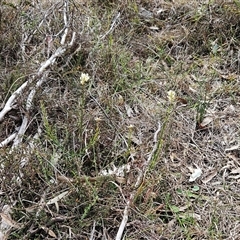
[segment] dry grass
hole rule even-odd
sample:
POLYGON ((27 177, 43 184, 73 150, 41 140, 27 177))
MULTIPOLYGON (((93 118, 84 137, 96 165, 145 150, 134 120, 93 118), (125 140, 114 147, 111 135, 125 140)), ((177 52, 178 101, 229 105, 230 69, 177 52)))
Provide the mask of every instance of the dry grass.
POLYGON ((239 50, 240 24, 240 1, 166 1, 162 0, 150 1, 139 0, 109 1, 88 1, 69 1, 67 16, 69 25, 64 27, 64 4, 59 0, 45 5, 38 1, 1 4, 0 67, 0 98, 3 108, 12 94, 26 81, 34 79, 17 97, 15 102, 0 124, 0 143, 19 130, 25 116, 28 120, 27 127, 20 144, 13 148, 13 141, 0 148, 0 206, 2 221, 0 228, 1 239, 116 239, 126 206, 128 221, 124 228, 122 239, 238 239, 240 235, 240 194, 239 190, 240 168, 240 108, 239 104, 240 96, 240 54, 239 50), (39 67, 61 46, 66 46, 66 51, 38 76, 39 67), (27 95, 43 75, 46 79, 37 89, 30 109, 26 104, 27 95), (72 34, 76 31, 76 40, 71 46, 61 45, 62 30, 69 28, 66 42, 70 43, 72 34), (190 168, 202 169, 202 175, 193 182, 189 182, 190 168), (115 167, 130 166, 121 173, 103 176, 103 171, 109 172, 115 167), (175 90, 177 97, 173 103, 168 101, 168 90, 175 90), (90 80, 82 85, 81 73, 89 74, 90 80), (47 36, 53 36, 51 47, 47 46, 47 36))

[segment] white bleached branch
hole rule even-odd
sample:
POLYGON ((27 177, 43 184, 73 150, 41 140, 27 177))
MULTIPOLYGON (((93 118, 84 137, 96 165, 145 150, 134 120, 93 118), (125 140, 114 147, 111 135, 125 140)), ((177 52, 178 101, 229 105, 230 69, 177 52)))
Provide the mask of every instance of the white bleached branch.
POLYGON ((10 142, 14 140, 13 144, 12 149, 19 145, 21 143, 28 126, 29 118, 28 113, 32 106, 33 100, 37 90, 47 79, 47 74, 46 70, 49 66, 54 64, 57 58, 65 53, 67 49, 73 45, 76 39, 76 32, 73 32, 70 42, 66 45, 65 43, 69 29, 68 16, 68 0, 64 0, 63 15, 64 29, 61 41, 61 45, 47 60, 42 63, 37 72, 36 75, 30 78, 19 87, 11 96, 6 103, 4 107, 0 113, 0 121, 3 121, 5 115, 15 107, 18 98, 29 85, 37 81, 32 88, 30 92, 27 97, 26 104, 26 113, 23 117, 22 123, 17 133, 15 133, 10 136, 2 142, 0 143, 0 147, 6 146, 10 142))
MULTIPOLYGON (((0 121, 2 121, 4 117, 9 111, 13 109, 14 104, 16 103, 16 99, 24 90, 31 82, 32 84, 33 79, 29 79, 20 86, 11 96, 6 103, 4 107, 0 113, 0 121)), ((40 76, 42 76, 41 75, 47 67, 54 63, 55 59, 61 55, 66 51, 66 46, 65 48, 61 47, 59 47, 53 55, 47 60, 42 64, 38 71, 37 75, 40 76)))
POLYGON ((126 204, 123 214, 123 217, 119 228, 115 240, 120 240, 122 239, 122 235, 126 226, 128 219, 130 207, 132 203, 133 202, 137 192, 137 189, 141 184, 143 177, 143 172, 139 170, 139 174, 138 175, 137 180, 134 186, 136 190, 134 190, 131 194, 129 199, 126 204))
POLYGON ((13 107, 16 102, 16 98, 20 95, 27 86, 28 84, 32 82, 32 79, 29 79, 29 80, 22 84, 11 96, 6 103, 4 107, 0 113, 0 121, 2 121, 4 117, 13 107))
POLYGON ((61 39, 61 45, 64 45, 65 43, 68 32, 68 23, 67 19, 68 5, 68 0, 65 0, 64 3, 63 16, 65 28, 64 33, 61 39))
POLYGON ((154 143, 152 150, 149 155, 147 159, 146 166, 150 166, 149 165, 152 159, 152 157, 156 151, 158 147, 158 140, 159 142, 158 137, 158 135, 161 130, 161 125, 159 121, 158 126, 158 128, 156 132, 154 134, 153 144, 154 143))
POLYGON ((103 39, 110 33, 114 30, 115 27, 116 29, 117 24, 116 24, 118 19, 120 16, 121 15, 119 11, 113 20, 109 30, 102 36, 101 35, 100 39, 103 39))
POLYGON ((10 135, 10 136, 0 143, 0 148, 4 147, 5 146, 12 141, 13 141, 17 134, 18 133, 14 133, 10 135))
MULTIPOLYGON (((139 188, 139 186, 140 186, 144 176, 145 175, 150 164, 152 159, 152 157, 157 150, 158 146, 158 135, 161 130, 161 125, 162 124, 158 123, 158 128, 154 134, 153 141, 154 144, 152 150, 147 159, 146 162, 140 172, 140 169, 139 172, 137 180, 134 187, 135 187, 135 189, 139 188)), ((131 204, 134 200, 137 193, 137 190, 136 190, 132 192, 129 199, 126 204, 125 209, 124 207, 123 217, 116 236, 115 240, 121 240, 125 228, 128 220, 129 212, 131 204)))

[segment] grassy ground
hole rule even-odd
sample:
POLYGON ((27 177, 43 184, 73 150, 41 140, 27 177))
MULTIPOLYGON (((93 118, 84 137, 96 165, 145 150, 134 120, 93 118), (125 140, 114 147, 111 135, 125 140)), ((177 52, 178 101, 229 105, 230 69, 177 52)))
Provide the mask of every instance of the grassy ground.
POLYGON ((31 80, 25 89, 19 94, 0 123, 0 206, 2 221, 0 227, 0 239, 148 239, 239 239, 240 233, 240 160, 240 82, 239 78, 240 68, 240 0, 226 1, 168 0, 78 1, 71 0, 66 8, 61 0, 42 4, 37 1, 14 3, 3 2, 0 6, 0 70, 0 98, 3 110, 7 101, 22 84, 31 80), (10 135, 18 132, 25 116, 28 124, 18 144, 14 138, 7 144, 2 144, 10 135), (58 57, 39 75, 40 66, 62 46, 66 51, 58 57), (30 93, 34 88, 36 92, 30 107, 26 104, 30 93), (197 170, 200 176, 189 182, 190 176, 197 170), (65 29, 68 29, 65 45, 61 41, 65 29), (73 44, 68 45, 74 32, 76 36, 73 44), (36 84, 41 79, 45 80, 36 88, 36 84))

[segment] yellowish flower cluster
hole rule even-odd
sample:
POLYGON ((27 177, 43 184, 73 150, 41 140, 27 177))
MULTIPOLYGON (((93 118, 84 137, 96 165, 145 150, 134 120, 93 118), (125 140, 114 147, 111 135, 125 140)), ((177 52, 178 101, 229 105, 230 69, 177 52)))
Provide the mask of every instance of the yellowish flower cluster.
POLYGON ((80 81, 81 85, 83 85, 89 81, 90 77, 88 74, 82 73, 81 74, 80 81))
POLYGON ((171 90, 167 92, 168 96, 168 99, 170 103, 174 103, 176 99, 176 93, 173 91, 171 90))

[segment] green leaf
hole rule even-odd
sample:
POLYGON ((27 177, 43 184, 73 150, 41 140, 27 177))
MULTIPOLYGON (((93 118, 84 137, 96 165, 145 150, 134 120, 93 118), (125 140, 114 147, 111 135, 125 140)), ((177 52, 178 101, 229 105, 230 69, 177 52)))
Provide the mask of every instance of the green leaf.
POLYGON ((180 211, 180 210, 177 206, 173 205, 169 205, 170 210, 175 213, 181 212, 180 211))
POLYGON ((195 186, 197 185, 193 186, 191 190, 195 192, 199 191, 200 190, 199 186, 195 186))

